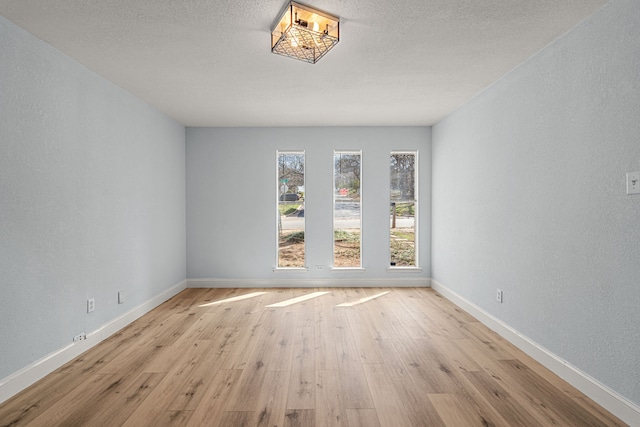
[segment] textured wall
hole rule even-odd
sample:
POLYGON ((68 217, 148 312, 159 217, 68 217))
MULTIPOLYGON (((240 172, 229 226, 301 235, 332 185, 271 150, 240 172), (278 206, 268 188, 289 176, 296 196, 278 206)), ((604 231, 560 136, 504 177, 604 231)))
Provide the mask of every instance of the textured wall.
POLYGON ((0 379, 71 343, 73 336, 83 331, 88 333, 185 279, 185 130, 182 126, 0 17, 0 363, 0 379), (96 312, 86 314, 86 300, 89 296, 96 299, 96 312), (126 290, 126 304, 117 305, 118 289, 126 290))
POLYGON ((430 128, 355 128, 187 128, 187 277, 192 278, 212 278, 234 279, 346 278, 430 277, 430 172, 431 157, 430 128), (389 273, 389 151, 415 149, 419 150, 420 172, 420 265, 424 270, 420 273, 389 273), (367 271, 355 275, 327 270, 332 263, 333 224, 332 197, 333 149, 362 149, 362 188, 363 266, 367 271), (276 202, 275 198, 276 150, 306 150, 305 206, 307 266, 312 267, 307 273, 273 273, 276 256, 276 202), (314 265, 324 265, 324 271, 314 270, 314 265))
POLYGON ((640 233, 640 196, 625 195, 625 172, 640 170, 640 8, 637 0, 614 0, 586 21, 493 85, 464 107, 433 128, 433 238, 432 277, 632 401, 640 405, 640 233), (495 302, 495 288, 504 290, 504 304, 495 302))

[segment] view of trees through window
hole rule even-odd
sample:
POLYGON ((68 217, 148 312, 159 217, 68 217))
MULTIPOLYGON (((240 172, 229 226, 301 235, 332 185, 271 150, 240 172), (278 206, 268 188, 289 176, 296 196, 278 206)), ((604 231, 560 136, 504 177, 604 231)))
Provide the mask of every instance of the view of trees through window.
POLYGON ((392 152, 390 158, 390 265, 399 267, 416 266, 417 253, 416 242, 416 214, 417 209, 416 176, 417 172, 416 165, 417 152, 392 152))
POLYGON ((278 220, 278 253, 277 266, 281 268, 305 268, 305 227, 304 204, 305 166, 305 152, 277 152, 278 188, 278 210, 277 214, 278 220))
POLYGON ((361 267, 361 152, 335 151, 334 156, 334 267, 361 267))
MULTIPOLYGON (((362 155, 361 151, 334 151, 333 166, 333 267, 361 268, 361 187, 362 155)), ((277 268, 305 268, 305 153, 293 151, 277 151, 277 201, 278 235, 277 268)), ((418 201, 417 196, 417 152, 395 151, 390 154, 390 267, 417 267, 417 255, 418 251, 416 238, 418 201)))

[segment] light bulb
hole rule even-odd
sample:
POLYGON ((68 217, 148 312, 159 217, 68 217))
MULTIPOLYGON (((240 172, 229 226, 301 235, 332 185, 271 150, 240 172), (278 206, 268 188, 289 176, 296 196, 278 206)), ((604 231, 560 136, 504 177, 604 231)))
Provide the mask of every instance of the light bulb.
POLYGON ((317 22, 313 22, 313 31, 318 32, 319 30, 319 24, 317 22))

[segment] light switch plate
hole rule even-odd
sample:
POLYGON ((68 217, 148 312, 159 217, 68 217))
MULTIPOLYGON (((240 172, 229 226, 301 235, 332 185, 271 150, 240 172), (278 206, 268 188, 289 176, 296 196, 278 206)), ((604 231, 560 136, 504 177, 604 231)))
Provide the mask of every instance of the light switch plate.
POLYGON ((630 172, 626 174, 627 180, 627 194, 640 194, 640 171, 635 172, 630 172))

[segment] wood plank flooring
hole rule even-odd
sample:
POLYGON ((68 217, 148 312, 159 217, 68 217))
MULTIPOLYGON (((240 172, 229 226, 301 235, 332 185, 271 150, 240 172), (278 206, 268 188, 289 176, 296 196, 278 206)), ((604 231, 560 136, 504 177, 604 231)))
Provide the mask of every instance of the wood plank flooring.
POLYGON ((621 426, 625 424, 447 300, 429 288, 351 288, 295 289, 188 289, 141 318, 0 406, 0 426, 351 426, 374 427, 435 426, 621 426), (314 292, 327 293, 289 305, 265 307, 314 292))

